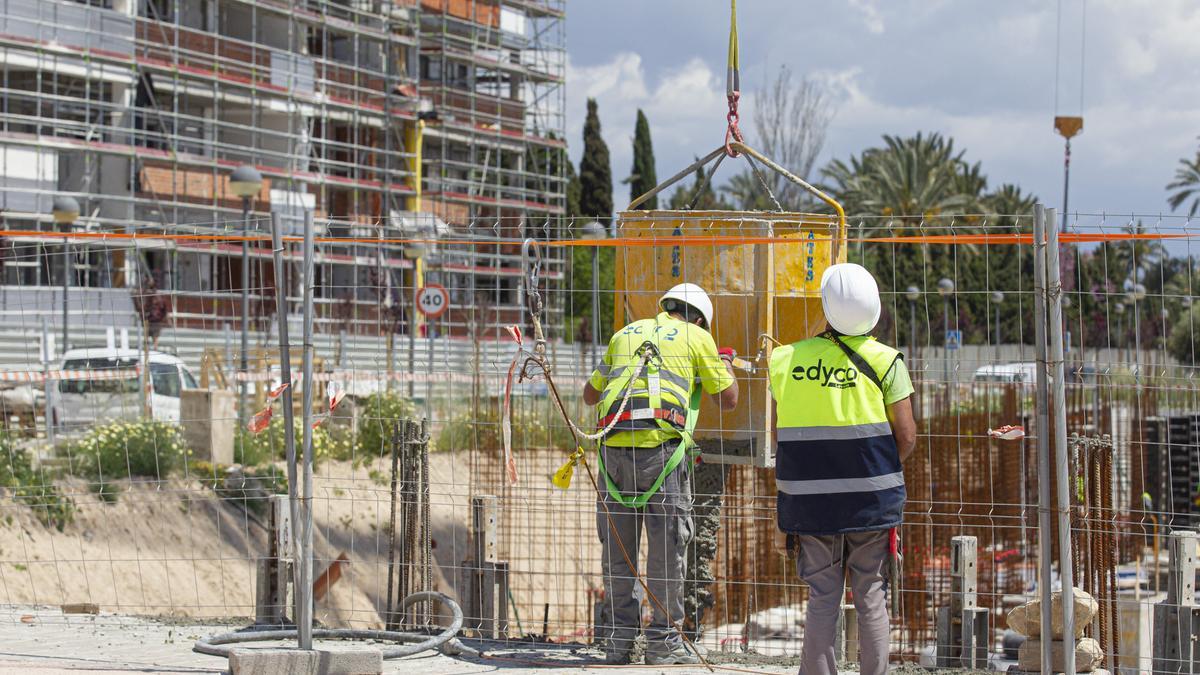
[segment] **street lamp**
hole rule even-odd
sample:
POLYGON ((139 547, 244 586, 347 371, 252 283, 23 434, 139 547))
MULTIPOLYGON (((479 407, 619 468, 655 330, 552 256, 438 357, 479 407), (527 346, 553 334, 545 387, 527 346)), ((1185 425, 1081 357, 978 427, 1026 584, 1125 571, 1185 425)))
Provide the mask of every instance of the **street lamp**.
MULTIPOLYGON (((68 237, 64 237, 62 253, 62 268, 63 272, 62 285, 62 349, 65 354, 68 345, 69 313, 68 302, 72 271, 70 242, 68 237)), ((54 196, 52 203, 52 214, 54 222, 60 225, 65 232, 70 232, 80 213, 80 207, 78 202, 75 198, 68 195, 54 196)))
MULTIPOLYGON (((248 369, 249 294, 250 273, 248 237, 251 201, 261 191, 263 180, 261 173, 251 165, 240 165, 230 175, 229 186, 232 192, 242 199, 242 211, 243 221, 241 251, 241 343, 240 369, 243 378, 239 388, 239 423, 244 425, 247 421, 246 412, 246 403, 248 384, 245 379, 248 369)), ((285 314, 280 320, 286 320, 285 314)))
POLYGON ((1138 303, 1146 297, 1146 289, 1143 284, 1135 282, 1131 279, 1126 281, 1125 285, 1126 291, 1126 297, 1133 310, 1130 323, 1131 329, 1134 335, 1133 356, 1130 360, 1133 362, 1137 372, 1136 376, 1140 379, 1140 332, 1138 324, 1138 303))
MULTIPOLYGON (((599 294, 599 279, 598 256, 599 246, 594 244, 591 248, 592 278, 592 354, 591 358, 593 369, 595 365, 597 347, 600 343, 599 294)), ((607 238, 607 229, 597 221, 591 221, 580 227, 580 238, 589 241, 599 241, 607 238)))
POLYGON ((950 297, 954 292, 955 288, 954 282, 948 278, 941 278, 937 284, 937 289, 943 300, 943 372, 944 380, 949 391, 950 388, 949 355, 949 327, 948 320, 950 297))
POLYGON ((917 335, 916 312, 916 305, 921 295, 920 289, 915 286, 909 285, 905 291, 905 296, 908 301, 910 312, 910 349, 913 355, 914 363, 914 370, 916 370, 917 352, 917 335))
POLYGON ((1125 352, 1124 346, 1125 338, 1124 340, 1123 319, 1125 310, 1125 306, 1123 302, 1118 302, 1114 305, 1113 309, 1117 316, 1117 336, 1121 343, 1118 347, 1118 355, 1123 355, 1125 352))
POLYGON ((999 364, 1000 360, 1001 331, 1000 318, 1000 306, 1005 299, 1005 294, 998 290, 993 292, 991 298, 994 309, 995 342, 996 354, 996 363, 999 364))

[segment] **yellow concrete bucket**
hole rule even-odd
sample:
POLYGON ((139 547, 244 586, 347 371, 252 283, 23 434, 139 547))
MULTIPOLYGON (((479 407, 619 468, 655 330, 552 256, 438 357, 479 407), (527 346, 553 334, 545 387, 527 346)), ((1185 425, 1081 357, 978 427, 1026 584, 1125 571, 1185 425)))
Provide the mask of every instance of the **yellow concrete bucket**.
MULTIPOLYGON (((750 368, 736 371, 741 389, 740 403, 734 410, 722 412, 705 396, 695 436, 706 462, 774 466, 770 427, 771 401, 765 369, 773 342, 785 344, 816 335, 825 328, 819 293, 820 277, 829 265, 845 261, 845 222, 839 205, 831 215, 784 212, 694 211, 625 211, 618 214, 617 235, 629 243, 616 250, 616 331, 630 321, 655 316, 659 297, 669 288, 685 281, 701 285, 714 301, 713 335, 718 347, 733 347, 750 368)), ((824 195, 800 181, 816 194, 824 195)))

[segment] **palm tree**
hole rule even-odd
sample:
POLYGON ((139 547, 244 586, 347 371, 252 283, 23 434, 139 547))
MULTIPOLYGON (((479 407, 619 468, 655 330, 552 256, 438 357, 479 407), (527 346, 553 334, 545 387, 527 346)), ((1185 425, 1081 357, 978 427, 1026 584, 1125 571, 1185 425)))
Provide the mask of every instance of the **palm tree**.
POLYGON ((720 188, 720 192, 727 196, 736 208, 748 211, 773 211, 777 209, 776 203, 771 200, 760 181, 749 170, 733 175, 727 183, 720 188))
POLYGON ((927 135, 918 133, 915 137, 903 138, 887 135, 883 137, 885 147, 868 149, 847 164, 837 159, 821 171, 827 182, 826 187, 843 205, 848 215, 871 216, 892 216, 900 219, 917 221, 947 213, 966 213, 981 208, 979 197, 987 185, 978 164, 969 166, 962 158, 964 153, 955 151, 953 141, 935 133, 927 135))
POLYGON ((1167 198, 1173 212, 1190 199, 1191 203, 1188 213, 1189 217, 1195 217, 1200 206, 1200 151, 1191 161, 1185 158, 1179 161, 1181 166, 1177 168, 1174 180, 1165 187, 1169 191, 1175 191, 1167 198))

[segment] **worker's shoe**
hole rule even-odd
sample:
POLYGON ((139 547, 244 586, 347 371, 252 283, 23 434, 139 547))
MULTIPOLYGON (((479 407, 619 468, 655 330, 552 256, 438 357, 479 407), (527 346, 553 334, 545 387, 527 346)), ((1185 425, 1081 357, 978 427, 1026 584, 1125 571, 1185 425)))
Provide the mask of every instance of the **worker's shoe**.
POLYGON ((669 651, 665 650, 659 651, 648 648, 645 660, 646 665, 658 666, 659 665, 682 665, 697 664, 701 663, 699 656, 685 646, 681 643, 671 647, 669 651))

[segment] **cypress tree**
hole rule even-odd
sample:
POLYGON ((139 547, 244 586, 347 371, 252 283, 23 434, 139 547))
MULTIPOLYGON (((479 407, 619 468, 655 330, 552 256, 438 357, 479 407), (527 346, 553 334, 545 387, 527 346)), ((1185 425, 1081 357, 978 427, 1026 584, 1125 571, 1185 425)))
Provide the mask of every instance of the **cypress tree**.
POLYGON ((587 115, 583 131, 584 146, 579 171, 581 186, 580 207, 584 216, 598 219, 606 226, 613 212, 612 189, 612 177, 609 150, 601 135, 601 127, 595 99, 587 99, 587 115))
MULTIPOLYGON (((655 162, 649 123, 643 111, 638 109, 633 146, 633 163, 630 180, 631 185, 630 194, 631 201, 652 189, 657 185, 655 162)), ((655 195, 637 208, 641 209, 653 210, 658 208, 658 199, 655 195)))

